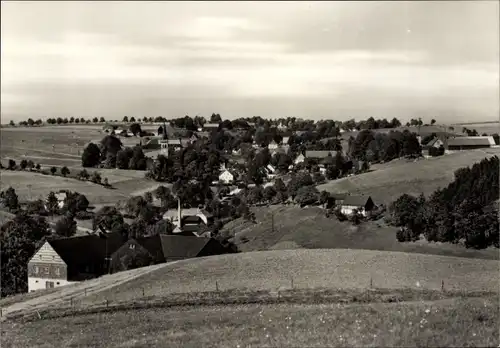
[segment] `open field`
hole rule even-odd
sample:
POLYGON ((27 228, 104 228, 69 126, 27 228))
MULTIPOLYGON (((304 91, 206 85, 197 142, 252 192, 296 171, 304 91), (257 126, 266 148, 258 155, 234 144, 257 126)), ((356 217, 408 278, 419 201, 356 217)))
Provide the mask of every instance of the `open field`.
POLYGON ((69 307, 70 300, 80 308, 101 305, 109 300, 115 303, 141 300, 144 296, 151 297, 165 297, 219 290, 220 291, 238 290, 245 291, 285 291, 289 289, 354 289, 365 290, 371 287, 382 289, 442 290, 443 281, 446 292, 498 292, 498 274, 500 262, 496 261, 392 252, 341 249, 335 250, 320 249, 322 250, 288 250, 259 252, 214 256, 173 262, 122 272, 59 288, 54 291, 40 293, 41 296, 25 298, 21 296, 15 301, 10 300, 5 304, 1 301, 3 316, 22 313, 26 314, 45 310, 69 307))
POLYGON ((240 347, 303 346, 314 347, 337 346, 485 346, 496 347, 499 343, 499 327, 498 296, 482 298, 460 298, 428 302, 375 303, 369 304, 294 304, 215 306, 196 308, 155 308, 80 315, 53 319, 38 320, 21 324, 14 322, 2 322, 2 347, 59 347, 80 346, 103 347, 164 347, 167 341, 169 347, 240 347))
POLYGON ((256 224, 240 218, 226 224, 221 233, 227 234, 234 237, 234 241, 242 251, 252 251, 274 249, 319 248, 342 248, 389 251, 397 251, 435 255, 452 256, 499 260, 499 254, 498 249, 492 248, 481 250, 468 249, 462 246, 443 243, 430 243, 423 241, 404 243, 398 242, 396 238, 397 228, 386 225, 382 220, 365 222, 358 226, 354 226, 349 222, 340 222, 334 217, 326 218, 324 209, 316 207, 306 207, 273 205, 268 207, 253 208, 256 218, 256 224), (274 230, 272 225, 274 219, 274 230))
POLYGON ((45 175, 32 172, 12 171, 1 170, 0 190, 4 190, 9 187, 13 187, 18 195, 20 200, 39 199, 46 199, 47 195, 52 191, 58 192, 61 188, 85 194, 88 199, 91 203, 101 203, 117 201, 128 196, 118 190, 106 189, 99 185, 87 182, 69 178, 65 178, 57 176, 45 175), (32 185, 31 189, 26 185, 32 185))
POLYGON ((495 148, 484 150, 476 150, 457 152, 440 157, 419 160, 415 162, 408 162, 400 160, 375 167, 379 169, 367 173, 331 181, 325 184, 319 185, 317 189, 335 193, 354 193, 371 195, 376 203, 383 203, 387 205, 404 193, 418 195, 423 192, 427 196, 440 187, 445 187, 454 180, 454 171, 462 167, 471 166, 486 157, 500 154, 500 149, 495 148))
POLYGON ((500 134, 500 123, 498 122, 486 122, 484 123, 479 123, 461 124, 452 125, 454 126, 456 130, 461 131, 463 127, 470 129, 476 129, 479 134, 488 133, 486 134, 490 135, 495 133, 500 134))

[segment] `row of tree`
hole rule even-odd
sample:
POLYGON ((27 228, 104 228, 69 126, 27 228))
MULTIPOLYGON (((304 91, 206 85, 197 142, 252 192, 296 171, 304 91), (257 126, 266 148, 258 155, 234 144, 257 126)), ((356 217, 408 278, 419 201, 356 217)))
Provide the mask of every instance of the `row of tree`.
POLYGON ((496 203, 499 198, 499 158, 495 156, 490 158, 486 158, 470 167, 463 168, 456 171, 454 181, 445 188, 436 190, 427 200, 425 196, 416 197, 405 194, 398 198, 390 207, 391 214, 390 221, 396 226, 401 227, 397 235, 398 241, 411 241, 416 240, 422 235, 429 241, 457 243, 464 243, 466 247, 477 248, 483 248, 493 245, 499 247, 499 230, 498 207, 496 203))

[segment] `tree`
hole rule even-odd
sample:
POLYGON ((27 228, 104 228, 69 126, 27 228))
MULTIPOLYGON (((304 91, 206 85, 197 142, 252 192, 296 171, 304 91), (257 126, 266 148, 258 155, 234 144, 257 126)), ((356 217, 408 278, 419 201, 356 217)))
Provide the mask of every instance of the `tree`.
POLYGON ((108 154, 116 155, 118 152, 122 147, 122 142, 116 137, 112 135, 107 135, 100 141, 101 147, 101 159, 106 159, 108 154))
POLYGON ((86 211, 87 210, 89 206, 89 202, 85 195, 79 193, 76 199, 76 212, 82 211, 86 211))
POLYGON ((77 124, 80 123, 80 119, 78 118, 76 118, 74 122, 77 124))
POLYGON ((21 160, 20 164, 20 168, 23 170, 25 170, 27 166, 27 160, 23 159, 24 160, 21 160))
POLYGON ((62 177, 66 177, 69 173, 70 175, 70 171, 65 165, 62 169, 61 167, 61 174, 64 176, 62 177))
POLYGON ((1 192, 0 194, 0 198, 3 203, 9 210, 14 212, 18 210, 19 208, 19 204, 18 197, 14 188, 10 187, 6 190, 1 192))
POLYGON ((135 137, 137 134, 141 134, 142 130, 140 125, 138 123, 134 123, 130 125, 129 129, 134 135, 135 137))
POLYGON ((109 183, 108 179, 106 176, 103 181, 103 186, 107 187, 111 186, 109 183))
POLYGON ((363 218, 364 218, 360 211, 358 209, 354 209, 352 213, 349 217, 350 221, 355 225, 356 225, 360 224, 363 218))
POLYGON ((55 175, 56 171, 57 173, 57 168, 53 166, 53 167, 50 168, 50 171, 52 175, 55 175))
POLYGON ((116 164, 117 168, 122 169, 128 169, 128 167, 130 159, 130 154, 128 150, 128 148, 118 151, 116 159, 116 164))
POLYGON ((106 122, 104 117, 100 117, 99 122, 101 123, 105 123, 106 122))
POLYGON ((96 117, 95 116, 92 120, 93 123, 98 123, 99 121, 100 120, 96 117))
POLYGON ((69 122, 70 123, 74 123, 75 119, 74 117, 70 117, 69 122))
POLYGON ((302 206, 317 203, 318 200, 320 195, 318 191, 314 186, 310 185, 306 186, 304 186, 299 188, 295 197, 295 201, 302 206))
POLYGON ((91 181, 97 184, 100 184, 101 182, 101 177, 100 173, 98 173, 97 171, 93 173, 91 177, 91 181))
POLYGON ((80 180, 88 180, 90 176, 86 169, 84 169, 80 171, 77 176, 80 180))
POLYGON ((59 212, 59 203, 57 197, 56 197, 54 192, 51 191, 47 197, 46 206, 47 211, 52 215, 60 213, 59 212))
POLYGON ((64 216, 57 221, 54 227, 54 230, 55 234, 61 237, 71 237, 75 235, 77 230, 77 224, 73 217, 68 216, 64 216))
POLYGON ((11 126, 15 126, 15 124, 13 120, 10 120, 9 125, 11 126))
POLYGON ((34 162, 32 160, 28 160, 27 163, 27 164, 26 168, 31 171, 35 166, 34 162))
POLYGON ((46 215, 47 213, 46 208, 45 210, 44 202, 41 199, 37 200, 28 202, 26 209, 26 212, 29 214, 46 215))
POLYGON ((218 114, 212 113, 210 120, 210 123, 220 123, 222 122, 222 118, 221 118, 220 114, 218 114))
POLYGON ((49 226, 44 218, 41 217, 31 216, 23 212, 18 214, 11 220, 2 225, 0 235, 0 243, 2 247, 1 255, 2 259, 0 276, 2 281, 1 292, 1 297, 14 294, 28 291, 27 279, 28 261, 36 251, 44 242, 45 238, 49 237, 51 233, 49 226))
POLYGON ((147 192, 144 194, 144 198, 146 202, 151 203, 153 202, 153 196, 151 192, 147 192))
POLYGON ((39 171, 41 169, 41 165, 38 163, 35 168, 37 168, 35 169, 39 171))
POLYGON ((158 200, 159 198, 163 207, 168 207, 170 204, 174 199, 174 198, 171 194, 170 190, 166 187, 162 185, 158 186, 154 192, 154 195, 158 200))
POLYGON ((14 160, 10 159, 9 158, 8 165, 8 169, 11 170, 15 170, 16 166, 16 162, 14 160))
POLYGON ((101 154, 99 147, 95 144, 91 143, 84 149, 82 156, 82 166, 85 167, 93 167, 97 166, 100 162, 101 154))
POLYGON ((431 120, 431 125, 434 125, 436 122, 436 120, 434 119, 431 120))
POLYGON ((128 122, 128 117, 126 116, 123 117, 123 122, 128 122))

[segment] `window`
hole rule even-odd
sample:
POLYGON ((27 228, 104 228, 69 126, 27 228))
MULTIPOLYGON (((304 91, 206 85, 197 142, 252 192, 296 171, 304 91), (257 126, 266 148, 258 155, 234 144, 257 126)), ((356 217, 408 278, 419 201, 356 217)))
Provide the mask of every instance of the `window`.
POLYGON ((34 266, 34 273, 37 274, 39 273, 39 267, 38 266, 34 266))
POLYGON ((45 267, 45 274, 49 274, 50 272, 50 268, 49 267, 45 267))
POLYGON ((58 276, 60 276, 60 269, 58 266, 55 270, 55 274, 58 276))
POLYGON ((55 283, 58 285, 60 285, 60 282, 55 283))
POLYGON ((38 283, 40 281, 37 280, 34 282, 38 283))
POLYGON ((135 245, 134 244, 130 244, 129 247, 131 250, 135 249, 135 245))

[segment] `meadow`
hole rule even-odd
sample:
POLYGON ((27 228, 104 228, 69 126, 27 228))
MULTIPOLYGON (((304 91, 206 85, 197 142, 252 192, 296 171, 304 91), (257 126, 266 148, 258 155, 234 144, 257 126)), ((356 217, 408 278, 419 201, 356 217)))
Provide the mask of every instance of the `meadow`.
POLYGON ((397 228, 387 225, 383 220, 365 222, 357 226, 348 221, 340 222, 334 216, 327 218, 324 210, 318 207, 307 207, 272 205, 268 207, 260 207, 252 209, 256 217, 256 223, 249 222, 241 218, 231 221, 224 226, 221 233, 226 234, 233 238, 241 251, 252 251, 278 249, 319 248, 340 248, 406 252, 437 255, 499 260, 498 249, 492 248, 480 250, 468 249, 462 246, 443 243, 430 243, 423 240, 415 242, 401 243, 397 241, 396 234, 397 228))
POLYGON ((317 187, 319 191, 323 190, 333 193, 346 193, 371 195, 376 204, 383 203, 387 205, 405 193, 418 196, 421 192, 428 196, 439 188, 445 187, 454 180, 454 173, 457 169, 472 165, 479 162, 484 158, 500 154, 500 148, 490 148, 492 149, 455 152, 439 157, 409 161, 400 159, 388 163, 375 165, 372 171, 358 175, 330 181, 317 187))

